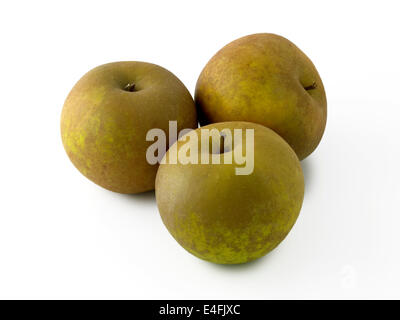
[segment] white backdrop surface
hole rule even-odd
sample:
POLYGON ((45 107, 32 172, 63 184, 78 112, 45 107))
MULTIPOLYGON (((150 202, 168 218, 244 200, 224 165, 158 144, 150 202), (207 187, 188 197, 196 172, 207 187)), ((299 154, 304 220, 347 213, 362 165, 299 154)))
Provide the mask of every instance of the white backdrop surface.
POLYGON ((396 1, 78 1, 3 1, 0 5, 0 104, 1 110, 0 189, 0 298, 37 298, 185 299, 378 298, 400 298, 400 226, 399 76, 400 72, 399 5, 396 1), (123 60, 139 60, 158 64, 174 72, 193 93, 198 74, 214 53, 224 45, 241 36, 260 32, 271 32, 285 36, 302 49, 315 64, 324 82, 328 100, 328 121, 326 131, 319 148, 302 163, 306 181, 306 190, 303 208, 295 226, 279 247, 266 257, 245 265, 227 266, 214 265, 195 258, 178 245, 162 224, 152 192, 140 195, 121 195, 104 190, 83 177, 72 165, 62 147, 59 129, 60 114, 65 97, 76 81, 88 70, 100 64, 123 60))

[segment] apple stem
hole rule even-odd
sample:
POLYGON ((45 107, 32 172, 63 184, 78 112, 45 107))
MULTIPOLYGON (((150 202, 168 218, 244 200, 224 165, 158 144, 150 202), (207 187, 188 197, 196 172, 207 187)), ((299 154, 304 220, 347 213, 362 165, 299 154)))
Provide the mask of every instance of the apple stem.
POLYGON ((304 88, 306 91, 311 90, 317 88, 317 85, 315 81, 312 85, 305 87, 304 88))
POLYGON ((135 90, 135 84, 133 83, 128 83, 125 87, 124 89, 127 91, 132 92, 136 91, 135 90))
POLYGON ((225 151, 225 136, 226 135, 222 134, 219 136, 221 137, 220 144, 220 154, 224 153, 225 151))

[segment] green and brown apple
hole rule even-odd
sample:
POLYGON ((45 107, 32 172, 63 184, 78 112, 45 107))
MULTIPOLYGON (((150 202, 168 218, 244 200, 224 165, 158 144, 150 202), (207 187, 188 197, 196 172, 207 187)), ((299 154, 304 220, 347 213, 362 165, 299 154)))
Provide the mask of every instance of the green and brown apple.
POLYGON ((327 102, 324 87, 316 68, 308 57, 297 47, 293 43, 281 36, 265 33, 261 33, 243 37, 228 44, 215 54, 207 64, 201 73, 196 86, 195 99, 199 114, 200 121, 202 125, 211 123, 236 120, 254 122, 269 127, 283 137, 295 151, 301 161, 311 154, 318 145, 323 135, 327 117, 327 102))
POLYGON ((146 151, 151 142, 146 140, 146 133, 153 128, 160 128, 168 134, 169 121, 177 121, 178 131, 187 128, 198 128, 195 105, 192 97, 181 81, 169 71, 157 65, 143 62, 116 62, 99 66, 90 71, 79 80, 68 95, 62 111, 61 122, 61 133, 64 147, 71 161, 82 174, 97 184, 112 191, 123 193, 138 193, 154 189, 155 178, 158 166, 149 164, 146 159, 146 151))
POLYGON ((298 217, 302 204, 304 192, 304 180, 300 163, 294 151, 279 135, 265 126, 246 122, 223 122, 205 126, 183 136, 166 153, 157 173, 156 182, 156 199, 162 220, 171 234, 181 246, 194 255, 208 261, 221 264, 236 264, 243 263, 259 258, 274 249, 287 235, 298 217), (232 148, 203 148, 201 136, 204 129, 216 129, 221 132, 226 129, 233 135, 235 130, 254 130, 253 149, 242 146, 249 144, 248 136, 244 134, 241 144, 232 143, 232 148), (251 173, 238 175, 236 169, 243 164, 234 159, 230 164, 225 162, 226 153, 235 153, 237 147, 248 159, 250 155, 254 160, 254 167, 251 173), (199 161, 186 163, 180 161, 170 162, 170 154, 186 154, 187 150, 195 151, 199 161), (201 159, 218 158, 219 161, 204 163, 201 159), (194 134, 197 139, 188 138, 194 134))

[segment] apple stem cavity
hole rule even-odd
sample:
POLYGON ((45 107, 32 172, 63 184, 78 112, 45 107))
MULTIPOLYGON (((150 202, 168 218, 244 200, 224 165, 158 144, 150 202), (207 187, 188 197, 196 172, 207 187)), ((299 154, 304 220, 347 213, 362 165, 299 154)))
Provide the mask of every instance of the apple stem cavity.
POLYGON ((135 83, 128 83, 124 88, 124 90, 129 92, 133 92, 137 91, 135 89, 135 83))
POLYGON ((309 86, 303 88, 307 91, 312 90, 317 88, 317 86, 316 82, 313 82, 313 84, 309 86))
POLYGON ((214 154, 224 154, 224 153, 229 151, 230 148, 229 147, 225 148, 225 139, 226 137, 224 133, 220 133, 220 137, 219 135, 220 140, 219 149, 217 149, 213 147, 211 152, 214 154))
POLYGON ((220 154, 224 153, 225 151, 225 136, 224 134, 220 134, 220 139, 221 137, 220 144, 220 154))

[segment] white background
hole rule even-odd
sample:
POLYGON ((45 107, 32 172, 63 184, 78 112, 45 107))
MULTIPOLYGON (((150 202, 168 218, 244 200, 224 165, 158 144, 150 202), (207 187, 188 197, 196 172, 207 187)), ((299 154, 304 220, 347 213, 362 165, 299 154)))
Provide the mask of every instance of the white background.
POLYGON ((399 121, 400 112, 399 91, 400 77, 399 6, 397 1, 215 1, 2 1, 0 5, 0 83, 1 138, 0 159, 0 298, 161 298, 222 298, 226 299, 325 298, 400 298, 399 121), (303 208, 295 226, 281 245, 269 255, 247 265, 221 266, 202 261, 189 254, 175 242, 161 222, 153 193, 131 196, 109 192, 90 182, 73 167, 62 147, 59 129, 60 114, 65 97, 76 81, 91 68, 104 63, 122 60, 138 60, 156 63, 174 72, 193 93, 198 75, 211 56, 224 45, 239 37, 256 32, 272 32, 285 36, 297 45, 313 60, 325 84, 328 100, 328 123, 321 145, 303 164, 306 182, 306 190, 303 208))

